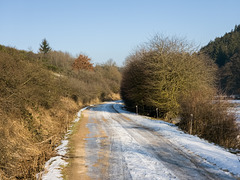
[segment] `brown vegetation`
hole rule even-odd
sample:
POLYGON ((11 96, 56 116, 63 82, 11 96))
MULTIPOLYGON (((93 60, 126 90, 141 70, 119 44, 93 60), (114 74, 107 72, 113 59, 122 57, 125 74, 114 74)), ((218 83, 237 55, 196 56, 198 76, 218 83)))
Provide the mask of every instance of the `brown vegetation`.
POLYGON ((88 56, 80 54, 78 58, 76 59, 75 60, 72 66, 73 70, 76 70, 77 72, 81 70, 84 70, 93 71, 93 64, 90 62, 91 60, 88 56))
POLYGON ((191 134, 197 135, 210 141, 225 147, 229 148, 240 149, 240 141, 239 137, 240 131, 239 127, 236 122, 236 118, 233 113, 230 113, 229 110, 230 105, 225 101, 221 99, 214 99, 212 95, 204 95, 199 89, 198 91, 194 91, 182 97, 180 101, 181 108, 180 117, 181 115, 181 120, 178 126, 185 131, 191 134))
POLYGON ((151 42, 132 55, 128 57, 123 74, 121 93, 123 99, 129 108, 133 108, 137 105, 140 113, 144 110, 144 112, 157 115, 155 109, 158 108, 160 117, 171 119, 179 115, 180 106, 178 100, 181 96, 195 89, 207 88, 208 89, 212 88, 214 79, 213 77, 214 69, 213 63, 207 62, 201 55, 197 55, 192 47, 182 40, 166 38, 156 36, 151 42))
POLYGON ((121 84, 121 96, 125 103, 128 109, 139 113, 162 118, 171 122, 173 118, 180 117, 181 119, 179 127, 192 134, 196 134, 208 140, 229 148, 239 148, 240 144, 238 137, 239 131, 234 116, 228 112, 228 106, 221 101, 214 98, 218 95, 215 83, 216 71, 216 65, 203 55, 198 53, 184 40, 166 38, 159 36, 155 36, 152 41, 141 48, 126 59, 126 66, 123 72, 123 76, 121 84))
POLYGON ((0 146, 0 179, 34 179, 35 174, 42 170, 44 163, 55 153, 55 149, 80 106, 97 101, 107 99, 119 91, 119 85, 111 87, 111 83, 119 83, 121 76, 117 66, 113 68, 118 76, 114 79, 106 77, 104 69, 109 65, 99 65, 96 71, 80 71, 77 73, 73 72, 71 67, 74 59, 67 53, 52 51, 47 54, 42 59, 41 54, 36 54, 29 52, 21 51, 11 48, 0 46, 0 146))

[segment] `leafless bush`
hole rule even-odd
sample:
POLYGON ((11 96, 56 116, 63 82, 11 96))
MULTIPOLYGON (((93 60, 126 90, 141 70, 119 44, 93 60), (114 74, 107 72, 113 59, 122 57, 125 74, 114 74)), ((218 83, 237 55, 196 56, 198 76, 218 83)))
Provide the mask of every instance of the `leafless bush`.
POLYGON ((204 96, 200 90, 198 91, 192 92, 185 96, 180 100, 181 108, 181 114, 180 112, 181 120, 178 126, 187 132, 191 134, 195 134, 205 139, 225 147, 230 148, 240 148, 240 143, 238 137, 240 133, 239 128, 236 123, 236 119, 233 113, 229 113, 229 104, 225 101, 218 99, 213 99, 213 96, 210 95, 204 96))
POLYGON ((176 117, 182 117, 179 125, 182 129, 192 134, 196 134, 210 141, 226 147, 239 148, 239 139, 237 139, 239 132, 234 116, 229 113, 227 105, 221 101, 213 101, 217 94, 216 85, 216 74, 217 70, 216 65, 205 56, 196 52, 194 48, 185 41, 181 39, 155 36, 152 40, 127 58, 125 67, 123 72, 123 76, 121 84, 121 96, 128 108, 134 111, 138 109, 138 113, 142 113, 148 115, 163 118, 168 121, 176 117))
POLYGON ((180 106, 178 100, 179 96, 193 89, 197 89, 206 87, 213 86, 214 76, 214 66, 209 63, 209 65, 202 56, 195 53, 191 45, 188 45, 184 40, 178 39, 163 38, 156 35, 151 42, 127 58, 125 68, 123 72, 123 75, 121 87, 121 96, 128 107, 134 108, 136 105, 141 108, 146 110, 148 109, 151 111, 145 113, 151 114, 152 109, 158 109, 161 117, 168 119, 178 116, 180 106))
MULTIPOLYGON (((66 131, 69 125, 80 105, 91 103, 94 100, 103 99, 113 92, 119 92, 118 86, 112 88, 110 84, 121 81, 112 77, 108 79, 109 73, 107 76, 109 69, 100 66, 98 70, 90 72, 86 71, 82 71, 77 74, 72 71, 72 67, 73 60, 69 54, 58 52, 51 52, 46 55, 44 61, 40 61, 39 55, 29 52, 21 51, 11 48, 0 46, 0 140, 0 179, 34 179, 36 173, 42 170, 45 161, 50 158, 53 153, 56 146, 60 141, 62 136, 66 131), (57 72, 62 72, 59 74, 48 70, 50 66, 57 68, 57 72)), ((119 75, 119 72, 114 72, 119 75)))

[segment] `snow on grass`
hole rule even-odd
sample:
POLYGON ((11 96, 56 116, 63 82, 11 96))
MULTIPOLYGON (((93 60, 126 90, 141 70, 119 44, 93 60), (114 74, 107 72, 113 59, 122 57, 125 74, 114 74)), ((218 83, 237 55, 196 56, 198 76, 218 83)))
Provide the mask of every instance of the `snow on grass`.
MULTIPOLYGON (((64 138, 61 142, 61 144, 56 148, 57 154, 57 156, 50 158, 45 164, 45 168, 44 172, 40 173, 42 174, 42 180, 58 180, 62 179, 61 168, 67 165, 67 163, 64 158, 65 154, 66 155, 68 148, 67 149, 68 141, 67 139, 69 134, 71 134, 72 130, 71 130, 73 125, 80 120, 81 114, 87 107, 86 107, 82 109, 77 113, 77 117, 73 122, 73 123, 64 138)), ((41 175, 39 174, 38 173, 37 178, 41 175)))
POLYGON ((240 127, 240 100, 228 100, 229 103, 233 104, 233 106, 234 107, 230 108, 229 112, 234 113, 236 117, 236 121, 240 127))
POLYGON ((182 150, 186 152, 195 154, 201 157, 210 163, 215 165, 219 168, 230 172, 239 177, 240 177, 240 157, 227 151, 227 150, 223 148, 208 142, 195 136, 187 134, 182 131, 178 129, 178 127, 172 124, 162 121, 152 120, 146 117, 138 115, 134 113, 129 113, 128 111, 122 110, 124 106, 120 103, 114 105, 114 108, 125 116, 142 125, 150 128, 156 130, 160 134, 164 136, 173 144, 177 146, 182 150))

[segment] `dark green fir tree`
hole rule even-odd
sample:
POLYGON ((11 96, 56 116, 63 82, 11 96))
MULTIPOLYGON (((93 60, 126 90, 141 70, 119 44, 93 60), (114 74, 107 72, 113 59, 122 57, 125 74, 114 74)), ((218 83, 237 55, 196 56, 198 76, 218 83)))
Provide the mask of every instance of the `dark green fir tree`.
POLYGON ((40 53, 46 54, 51 51, 51 46, 50 48, 49 44, 45 38, 41 41, 43 42, 40 44, 40 48, 39 49, 40 53))

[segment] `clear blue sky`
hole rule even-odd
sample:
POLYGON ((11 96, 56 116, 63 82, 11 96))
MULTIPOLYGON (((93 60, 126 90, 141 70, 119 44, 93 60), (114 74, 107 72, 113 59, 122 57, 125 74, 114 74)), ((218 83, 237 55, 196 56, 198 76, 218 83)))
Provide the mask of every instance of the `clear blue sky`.
POLYGON ((197 45, 204 46, 211 40, 223 35, 233 29, 236 24, 240 24, 240 0, 117 0, 17 0, 0 0, 0 44, 15 47, 18 49, 31 50, 38 53, 39 45, 44 37, 46 38, 53 50, 57 50, 66 51, 75 56, 80 53, 84 53, 92 59, 94 63, 101 63, 106 61, 111 58, 116 61, 118 65, 122 65, 126 57, 139 45, 147 41, 156 33, 163 34, 169 36, 177 36, 184 37, 190 41, 194 41, 197 45))

